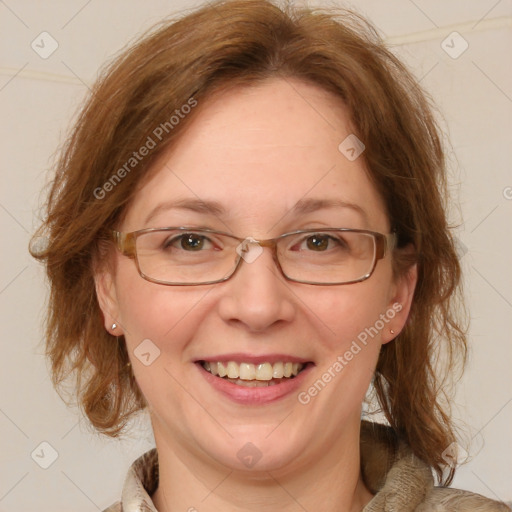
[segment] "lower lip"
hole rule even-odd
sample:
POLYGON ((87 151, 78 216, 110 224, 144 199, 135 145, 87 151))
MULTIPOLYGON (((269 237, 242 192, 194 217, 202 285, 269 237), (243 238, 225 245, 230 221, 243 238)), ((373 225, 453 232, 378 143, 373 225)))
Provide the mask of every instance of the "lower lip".
POLYGON ((309 363, 295 378, 290 378, 272 386, 256 387, 247 387, 235 384, 225 379, 213 375, 202 367, 201 363, 195 363, 201 374, 212 387, 225 396, 234 401, 241 404, 250 405, 267 404, 297 393, 299 387, 300 387, 313 365, 309 363))

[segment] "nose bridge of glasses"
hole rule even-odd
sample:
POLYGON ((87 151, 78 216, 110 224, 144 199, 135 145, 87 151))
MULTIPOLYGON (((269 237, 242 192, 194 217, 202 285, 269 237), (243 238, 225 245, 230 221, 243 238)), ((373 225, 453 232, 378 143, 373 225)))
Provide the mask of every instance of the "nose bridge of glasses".
POLYGON ((239 242, 236 248, 236 251, 240 258, 249 263, 254 262, 263 252, 263 248, 269 248, 273 250, 276 244, 275 240, 271 239, 263 240, 256 239, 252 237, 247 237, 239 242))
MULTIPOLYGON (((252 237, 247 237, 244 239, 240 239, 239 243, 236 248, 236 252, 238 256, 234 270, 230 277, 240 269, 242 262, 251 264, 261 257, 265 248, 271 249, 271 257, 277 268, 278 274, 284 274, 277 256, 277 243, 279 239, 256 239, 252 237)), ((268 266, 269 260, 262 264, 268 266)), ((274 271, 273 275, 277 275, 274 271)), ((257 271, 260 272, 261 268, 257 271)))
POLYGON ((256 239, 250 236, 249 236, 244 239, 239 238, 239 245, 245 249, 252 245, 253 246, 267 247, 271 248, 276 245, 276 239, 256 239))

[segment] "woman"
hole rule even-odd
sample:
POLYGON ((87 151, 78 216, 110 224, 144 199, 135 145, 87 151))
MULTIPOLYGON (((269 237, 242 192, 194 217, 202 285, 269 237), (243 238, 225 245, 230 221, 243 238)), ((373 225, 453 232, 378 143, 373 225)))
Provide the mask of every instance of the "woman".
POLYGON ((320 500, 322 511, 509 510, 505 505, 471 493, 447 488, 454 475, 454 432, 449 415, 443 409, 433 361, 442 342, 448 369, 465 356, 464 325, 456 314, 460 270, 444 212, 445 174, 443 151, 428 100, 405 68, 385 49, 370 26, 352 14, 329 15, 300 10, 283 10, 264 0, 214 2, 174 23, 165 23, 121 56, 98 81, 62 156, 48 202, 47 247, 36 255, 46 263, 52 291, 46 342, 56 385, 70 373, 76 375, 78 400, 92 424, 105 435, 118 436, 133 412, 148 407, 157 448, 135 462, 127 477, 121 501, 108 510, 314 510, 320 500), (360 421, 362 404, 371 384, 390 426, 360 421), (433 469, 441 486, 434 487, 433 469))

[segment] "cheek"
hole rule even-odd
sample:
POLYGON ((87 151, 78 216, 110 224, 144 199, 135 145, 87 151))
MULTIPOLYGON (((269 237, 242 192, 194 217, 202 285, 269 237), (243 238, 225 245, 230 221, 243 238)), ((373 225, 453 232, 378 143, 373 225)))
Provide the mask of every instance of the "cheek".
POLYGON ((204 298, 206 291, 199 288, 172 288, 148 282, 137 275, 128 274, 129 278, 119 279, 118 294, 120 315, 125 333, 125 339, 134 374, 140 389, 153 410, 171 409, 183 413, 183 406, 190 398, 179 383, 182 364, 190 362, 190 349, 195 333, 208 305, 204 298))
POLYGON ((317 314, 309 313, 308 323, 316 321, 317 331, 323 333, 317 337, 319 357, 314 375, 299 392, 298 401, 307 413, 312 430, 320 429, 325 432, 336 432, 349 417, 361 415, 361 405, 368 390, 380 352, 382 331, 386 328, 386 323, 381 319, 381 315, 386 315, 389 292, 378 279, 370 279, 361 283, 337 288, 318 290, 314 299, 307 302, 317 314))
POLYGON ((381 335, 391 316, 386 314, 389 306, 389 289, 374 275, 370 280, 337 288, 326 288, 317 291, 314 297, 302 298, 307 307, 310 321, 316 323, 319 331, 323 333, 322 338, 325 349, 330 353, 347 350, 353 341, 359 341, 364 346, 370 345, 370 341, 379 351, 381 335))
POLYGON ((343 397, 344 407, 335 407, 337 412, 333 414, 339 422, 339 415, 358 408, 366 393, 375 370, 382 343, 381 338, 390 321, 395 315, 395 310, 389 311, 390 281, 386 279, 387 273, 382 275, 374 274, 370 280, 343 287, 319 290, 314 298, 307 302, 316 314, 309 313, 309 322, 315 321, 319 332, 323 332, 318 341, 321 346, 321 356, 318 361, 318 370, 316 378, 322 381, 310 389, 304 389, 304 403, 315 400, 318 407, 332 408, 334 404, 339 404, 339 397, 343 397), (327 392, 319 392, 325 385, 327 392))
POLYGON ((131 261, 133 268, 126 265, 120 265, 116 285, 118 300, 120 320, 125 331, 125 337, 128 347, 133 351, 144 339, 150 339, 161 349, 170 352, 176 351, 192 334, 194 325, 198 325, 190 320, 201 311, 201 301, 206 292, 198 288, 184 288, 168 287, 150 282, 140 277, 131 261), (168 342, 173 339, 173 343, 168 342))

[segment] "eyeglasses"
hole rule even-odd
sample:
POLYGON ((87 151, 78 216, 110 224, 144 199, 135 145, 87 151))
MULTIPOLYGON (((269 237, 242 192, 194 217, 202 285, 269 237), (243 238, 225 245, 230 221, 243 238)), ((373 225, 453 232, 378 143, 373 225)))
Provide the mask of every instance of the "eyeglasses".
POLYGON ((188 286, 220 283, 231 278, 240 266, 242 260, 251 264, 262 252, 265 247, 271 248, 276 266, 287 280, 312 285, 336 285, 356 283, 368 279, 374 271, 377 261, 393 250, 396 242, 396 234, 384 234, 366 230, 343 228, 308 229, 289 232, 272 239, 258 240, 251 238, 240 238, 224 232, 184 227, 168 227, 164 228, 150 228, 127 233, 112 231, 112 237, 119 251, 126 256, 134 259, 141 278, 163 285, 188 286))

